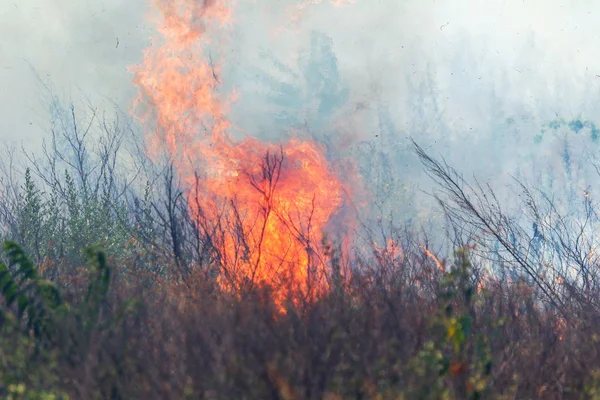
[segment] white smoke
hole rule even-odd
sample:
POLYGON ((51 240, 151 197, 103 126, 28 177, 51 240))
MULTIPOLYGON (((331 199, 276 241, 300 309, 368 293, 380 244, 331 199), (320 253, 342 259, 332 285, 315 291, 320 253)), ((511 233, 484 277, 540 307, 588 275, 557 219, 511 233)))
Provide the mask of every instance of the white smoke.
MULTIPOLYGON (((290 24, 290 7, 298 2, 294 0, 276 2, 238 0, 232 30, 224 35, 228 66, 225 81, 225 89, 237 88, 241 96, 232 114, 235 123, 248 133, 271 138, 285 134, 274 123, 274 111, 265 100, 272 93, 252 76, 254 70, 262 70, 292 85, 303 85, 297 71, 315 31, 330 39, 336 57, 341 85, 348 87, 348 98, 327 126, 330 136, 344 131, 353 142, 387 140, 380 147, 387 151, 406 186, 426 188, 416 160, 406 152, 409 135, 434 153, 444 155, 453 166, 468 175, 474 172, 482 179, 493 178, 500 186, 509 181, 508 173, 519 175, 529 165, 545 169, 544 156, 534 163, 535 154, 546 154, 537 148, 534 139, 543 125, 558 117, 593 121, 599 113, 595 96, 600 83, 600 60, 594 51, 600 47, 600 29, 597 24, 600 4, 591 0, 568 4, 557 0, 457 0, 450 2, 431 0, 359 0, 341 7, 325 2, 307 8, 297 24, 290 24), (383 114, 393 126, 394 137, 381 137, 381 118, 383 114), (267 53, 292 69, 288 72, 277 70, 263 54, 267 53)), ((127 110, 135 93, 127 67, 139 61, 154 29, 144 18, 150 6, 145 0, 12 1, 0 3, 0 103, 0 138, 25 142, 29 145, 41 142, 45 111, 39 101, 39 89, 29 64, 44 78, 50 78, 62 97, 76 99, 88 95, 96 105, 108 108, 113 102, 127 110)), ((583 139, 581 146, 589 152, 594 149, 583 139)), ((544 148, 560 148, 556 141, 544 148)), ((584 157, 576 151, 572 157, 584 157)))

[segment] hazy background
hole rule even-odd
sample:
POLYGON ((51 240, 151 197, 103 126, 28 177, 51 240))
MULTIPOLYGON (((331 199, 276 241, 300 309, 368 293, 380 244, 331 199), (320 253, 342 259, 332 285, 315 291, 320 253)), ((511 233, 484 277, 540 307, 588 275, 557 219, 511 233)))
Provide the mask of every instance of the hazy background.
MULTIPOLYGON (((545 170, 560 168, 567 130, 556 129, 536 142, 543 126, 554 119, 596 121, 598 116, 597 95, 600 82, 600 29, 597 23, 600 13, 600 4, 594 1, 522 0, 359 0, 339 7, 325 2, 308 7, 298 25, 290 24, 289 8, 297 1, 238 0, 224 80, 239 91, 241 97, 233 112, 234 121, 251 134, 271 138, 287 134, 289 125, 300 126, 303 119, 316 136, 355 146, 346 150, 361 158, 360 141, 369 142, 388 155, 388 162, 402 178, 401 187, 419 187, 421 178, 415 159, 408 152, 408 136, 412 136, 423 146, 447 157, 452 164, 468 174, 475 172, 482 178, 495 177, 500 184, 511 174, 541 181, 545 170), (317 91, 333 105, 329 115, 310 113, 311 96, 301 97, 302 87, 317 91), (312 53, 313 64, 321 64, 316 84, 306 63, 312 53), (335 58, 314 53, 316 43, 329 47, 335 58), (290 108, 282 118, 281 108, 290 108)), ((42 140, 47 115, 33 69, 44 79, 51 79, 58 95, 67 100, 87 97, 100 108, 111 108, 113 103, 127 110, 135 93, 127 67, 138 62, 154 28, 143 20, 149 5, 144 0, 14 1, 0 2, 0 139, 21 142, 34 149, 42 140)), ((570 158, 584 160, 595 155, 597 145, 582 133, 569 144, 570 158)), ((563 174, 562 179, 583 187, 593 178, 588 171, 575 178, 563 174)))

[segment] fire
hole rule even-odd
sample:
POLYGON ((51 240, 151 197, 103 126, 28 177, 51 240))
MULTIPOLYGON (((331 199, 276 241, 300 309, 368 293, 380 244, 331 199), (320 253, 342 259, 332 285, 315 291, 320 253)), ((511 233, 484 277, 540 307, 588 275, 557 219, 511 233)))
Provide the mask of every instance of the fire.
POLYGON ((327 160, 322 146, 310 139, 293 138, 284 144, 265 143, 253 137, 235 141, 230 131, 234 128, 227 117, 229 106, 236 98, 235 94, 227 96, 220 93, 221 65, 213 63, 209 50, 216 30, 232 22, 232 11, 226 0, 179 0, 175 1, 155 0, 154 4, 160 15, 159 28, 162 37, 144 52, 143 62, 133 67, 134 83, 139 90, 132 112, 147 126, 152 126, 147 135, 151 156, 158 157, 163 151, 169 156, 188 189, 188 203, 199 228, 210 241, 215 251, 211 257, 222 269, 218 279, 223 288, 240 292, 260 284, 272 287, 274 301, 280 306, 290 290, 312 299, 326 289, 325 255, 320 246, 321 236, 331 218, 342 206, 345 187, 327 160))
POLYGON ((387 259, 391 261, 396 261, 404 259, 404 253, 402 248, 398 242, 399 241, 389 238, 388 237, 385 248, 381 248, 377 242, 373 242, 376 257, 380 260, 384 260, 387 259))
POLYGON ((221 226, 217 231, 211 226, 204 229, 213 231, 213 242, 218 246, 222 273, 218 279, 225 287, 241 291, 257 283, 271 285, 278 289, 274 294, 276 300, 282 301, 287 294, 285 290, 292 289, 313 297, 322 291, 325 280, 322 269, 324 256, 319 250, 320 234, 331 216, 342 203, 342 188, 336 176, 328 171, 322 149, 312 142, 292 140, 284 147, 264 144, 255 139, 249 138, 229 148, 218 149, 228 156, 226 170, 236 171, 232 174, 217 174, 204 177, 200 194, 194 200, 194 214, 202 219, 201 210, 207 214, 203 221, 207 222, 221 220, 221 226))
POLYGON ((420 246, 423 250, 426 256, 430 258, 435 264, 439 271, 440 270, 442 272, 446 272, 444 266, 432 252, 424 246, 420 246))

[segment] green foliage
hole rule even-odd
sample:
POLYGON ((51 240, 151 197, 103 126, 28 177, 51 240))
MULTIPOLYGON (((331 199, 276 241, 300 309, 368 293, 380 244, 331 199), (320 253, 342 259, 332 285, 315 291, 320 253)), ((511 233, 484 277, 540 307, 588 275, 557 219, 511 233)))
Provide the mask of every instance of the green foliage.
POLYGON ((37 224, 42 221, 46 208, 42 198, 42 195, 34 183, 31 175, 31 171, 28 168, 25 173, 25 182, 23 188, 23 194, 17 211, 17 215, 19 220, 20 235, 20 239, 23 244, 39 258, 41 256, 42 232, 37 224))
MULTIPOLYGON (((193 292, 197 300, 170 308, 157 299, 151 317, 134 327, 132 315, 139 303, 129 301, 114 303, 111 296, 112 271, 102 250, 96 246, 85 249, 89 279, 78 302, 67 302, 55 286, 41 277, 37 269, 20 247, 8 241, 4 249, 8 260, 1 273, 0 398, 25 399, 68 399, 64 391, 77 398, 236 398, 325 399, 336 400, 348 398, 389 399, 484 399, 525 398, 566 392, 567 386, 575 398, 598 398, 599 374, 595 370, 575 383, 571 381, 562 388, 553 388, 543 372, 516 380, 521 361, 536 357, 537 343, 520 338, 514 346, 529 345, 514 351, 512 342, 494 334, 506 324, 525 329, 528 336, 536 332, 517 319, 510 321, 511 314, 495 314, 500 308, 484 308, 488 293, 476 291, 470 259, 466 249, 458 249, 452 271, 438 276, 429 308, 422 303, 411 306, 407 297, 394 299, 392 289, 374 286, 361 292, 349 292, 353 285, 334 273, 331 294, 299 309, 290 303, 287 313, 274 318, 274 309, 257 296, 237 302, 228 296, 225 301, 212 293, 193 292), (502 377, 502 369, 510 369, 507 377, 502 377), (492 311, 491 315, 481 315, 484 310, 492 311), (426 321, 419 330, 421 316, 426 321)), ((328 247, 335 266, 340 264, 333 248, 328 247)), ((569 346, 558 342, 549 342, 555 346, 569 346)))
MULTIPOLYGON (((31 379, 40 381, 33 382, 35 387, 49 382, 53 385, 57 383, 55 359, 52 355, 59 351, 62 358, 71 360, 71 364, 83 366, 92 344, 92 339, 102 332, 115 330, 123 322, 124 318, 136 309, 138 302, 126 301, 109 315, 103 315, 102 311, 105 306, 109 292, 111 279, 111 269, 108 265, 104 252, 98 248, 91 247, 85 250, 91 274, 84 300, 78 304, 70 305, 64 302, 59 289, 55 284, 40 277, 37 269, 21 248, 13 242, 5 242, 5 253, 9 261, 9 265, 0 264, 0 293, 4 301, 0 309, 4 331, 2 332, 3 344, 10 344, 13 359, 8 360, 10 367, 3 367, 0 374, 0 383, 4 385, 7 398, 56 399, 65 398, 52 393, 30 389, 31 382, 27 381, 30 362, 40 369, 39 376, 33 374, 31 379)), ((0 348, 3 353, 7 350, 0 348)))
POLYGON ((59 291, 55 284, 40 277, 36 268, 19 246, 12 242, 5 242, 4 249, 10 262, 8 266, 0 263, 0 289, 5 302, 6 309, 16 311, 16 317, 24 322, 26 330, 33 332, 36 338, 46 337, 54 333, 54 328, 51 321, 51 314, 61 308, 62 300, 59 291))
POLYGON ((76 265, 85 261, 85 255, 80 251, 90 245, 99 245, 116 256, 124 256, 127 250, 127 243, 133 234, 132 226, 125 210, 125 204, 111 198, 107 188, 104 188, 102 195, 97 197, 91 197, 86 194, 83 188, 77 186, 75 182, 68 173, 65 173, 66 196, 63 201, 64 213, 62 217, 64 222, 58 227, 62 229, 61 236, 63 243, 61 247, 64 249, 66 258, 76 265))
POLYGON ((30 169, 26 169, 19 199, 14 208, 16 232, 5 233, 5 239, 20 242, 25 250, 39 263, 49 260, 62 262, 66 265, 79 265, 85 262, 85 255, 80 251, 90 245, 100 245, 115 256, 124 257, 131 253, 131 240, 135 235, 135 225, 128 214, 125 202, 116 198, 117 194, 110 190, 110 183, 106 182, 98 187, 98 196, 91 196, 73 179, 67 170, 64 174, 63 181, 39 188, 34 180, 30 169))
POLYGON ((0 263, 0 284, 1 294, 4 298, 6 312, 13 311, 13 316, 24 322, 25 332, 32 332, 36 339, 50 339, 57 334, 58 327, 71 315, 82 321, 84 330, 88 331, 97 324, 102 305, 105 300, 109 290, 111 269, 106 265, 106 258, 103 252, 97 249, 91 248, 87 250, 88 261, 95 269, 90 279, 85 300, 74 309, 63 302, 58 286, 49 281, 41 278, 37 269, 19 246, 12 242, 5 242, 5 252, 10 262, 9 266, 0 263))
POLYGON ((589 382, 585 388, 585 393, 589 399, 594 400, 600 400, 600 370, 596 369, 591 372, 589 382))
POLYGON ((109 292, 111 279, 112 270, 108 265, 104 251, 97 247, 90 247, 85 250, 90 269, 92 273, 86 292, 84 301, 78 305, 78 307, 73 309, 72 313, 77 316, 77 320, 82 324, 82 328, 81 332, 85 332, 88 336, 93 332, 101 332, 113 328, 121 323, 126 316, 133 312, 140 306, 139 302, 131 300, 123 302, 120 306, 109 315, 103 316, 102 310, 107 298, 109 292))
POLYGON ((2 325, 0 345, 0 394, 4 399, 65 400, 70 397, 61 391, 56 389, 59 385, 58 370, 56 351, 47 350, 43 351, 36 349, 34 338, 25 335, 18 329, 15 319, 5 319, 2 325))
POLYGON ((441 298, 442 302, 440 310, 432 320, 431 330, 434 335, 432 340, 427 341, 420 352, 409 363, 409 368, 417 378, 417 383, 410 393, 410 398, 428 399, 433 398, 460 399, 476 399, 485 398, 489 394, 492 366, 491 351, 487 337, 473 336, 472 331, 475 315, 473 306, 477 295, 475 288, 471 281, 471 265, 466 247, 456 251, 456 261, 452 270, 443 277, 441 298))
POLYGON ((6 242, 4 246, 5 253, 9 261, 9 265, 0 264, 0 290, 4 301, 1 309, 2 317, 2 325, 0 348, 2 363, 0 367, 0 392, 8 399, 67 399, 67 396, 54 390, 58 383, 56 359, 56 350, 49 345, 52 339, 57 333, 55 315, 64 310, 61 295, 56 285, 40 277, 36 268, 19 246, 12 242, 6 242))

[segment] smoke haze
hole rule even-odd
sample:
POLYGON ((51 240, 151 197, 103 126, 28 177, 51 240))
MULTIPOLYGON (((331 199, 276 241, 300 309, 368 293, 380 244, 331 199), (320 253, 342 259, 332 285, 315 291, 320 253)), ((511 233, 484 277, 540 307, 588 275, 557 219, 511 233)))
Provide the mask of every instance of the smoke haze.
MULTIPOLYGON (((570 160, 589 160, 597 150, 593 134, 598 107, 595 96, 600 82, 600 62, 595 52, 600 46, 599 3, 590 1, 567 2, 534 0, 455 0, 446 2, 431 0, 358 0, 342 6, 325 2, 307 7, 295 23, 291 9, 298 2, 290 0, 274 2, 256 0, 237 3, 233 26, 220 37, 224 65, 223 90, 236 90, 240 96, 232 111, 232 120, 244 132, 264 138, 277 138, 301 128, 316 136, 354 155, 358 159, 368 157, 365 142, 387 156, 382 164, 399 173, 396 183, 401 190, 425 188, 416 158, 410 153, 409 136, 434 153, 444 155, 456 169, 504 184, 510 174, 544 183, 544 171, 550 171, 582 188, 591 180, 593 171, 564 171, 566 153, 570 160)), ((45 81, 50 79, 59 96, 77 102, 84 96, 100 108, 129 108, 135 91, 127 67, 138 62, 155 28, 144 20, 150 8, 146 1, 93 0, 39 2, 24 0, 0 3, 0 84, 1 88, 0 138, 35 148, 42 140, 48 111, 40 101, 40 87, 33 70, 45 81)))

